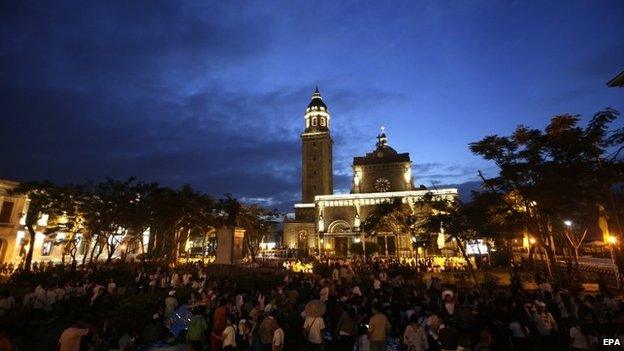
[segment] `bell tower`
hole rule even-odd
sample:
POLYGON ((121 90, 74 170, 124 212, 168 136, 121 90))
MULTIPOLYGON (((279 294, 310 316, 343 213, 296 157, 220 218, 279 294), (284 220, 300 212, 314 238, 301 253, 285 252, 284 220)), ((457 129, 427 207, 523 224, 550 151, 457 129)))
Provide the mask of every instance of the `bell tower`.
POLYGON ((333 142, 330 133, 330 116, 329 111, 317 87, 307 108, 304 116, 305 122, 305 131, 301 134, 302 148, 302 203, 313 203, 315 195, 329 195, 333 193, 332 147, 333 142))

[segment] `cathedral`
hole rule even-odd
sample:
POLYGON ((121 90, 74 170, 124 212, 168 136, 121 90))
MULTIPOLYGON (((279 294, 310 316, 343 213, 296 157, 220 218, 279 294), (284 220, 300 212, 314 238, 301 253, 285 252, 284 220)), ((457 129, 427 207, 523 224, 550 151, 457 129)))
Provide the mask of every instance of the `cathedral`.
POLYGON ((412 165, 409 153, 399 153, 389 145, 387 136, 383 127, 376 141, 375 148, 363 156, 354 157, 352 166, 353 174, 351 192, 347 194, 333 194, 333 173, 331 125, 330 112, 317 88, 305 111, 304 119, 305 129, 301 135, 302 151, 301 186, 301 202, 294 205, 295 218, 287 218, 284 223, 284 246, 308 253, 321 253, 332 256, 351 256, 354 252, 355 244, 360 245, 375 241, 380 254, 405 257, 414 255, 411 235, 407 233, 398 236, 390 232, 378 232, 375 237, 365 237, 360 230, 360 224, 377 205, 399 199, 410 206, 414 212, 420 211, 413 205, 428 193, 447 198, 458 198, 457 188, 431 190, 417 189, 413 186, 412 165))

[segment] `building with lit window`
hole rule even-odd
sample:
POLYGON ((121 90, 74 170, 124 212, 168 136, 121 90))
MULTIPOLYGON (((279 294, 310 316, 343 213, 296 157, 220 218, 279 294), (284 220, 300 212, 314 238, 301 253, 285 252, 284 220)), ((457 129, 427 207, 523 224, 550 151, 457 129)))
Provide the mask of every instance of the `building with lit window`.
MULTIPOLYGON (((28 251, 30 243, 30 237, 24 225, 24 216, 26 212, 28 204, 28 197, 24 195, 11 194, 11 190, 15 188, 19 183, 13 181, 0 179, 0 263, 7 262, 12 262, 17 263, 25 256, 28 251)), ((41 232, 37 232, 34 242, 33 261, 50 260, 46 258, 53 254, 53 245, 46 240, 46 236, 41 232)), ((41 225, 45 226, 47 223, 42 222, 41 225)), ((41 220, 47 222, 45 217, 41 220)))
MULTIPOLYGON (((0 179, 0 263, 12 262, 16 264, 22 261, 25 257, 31 244, 31 237, 25 225, 25 215, 28 209, 29 200, 26 195, 13 194, 11 190, 18 186, 18 182, 0 179)), ((63 241, 66 237, 65 233, 59 232, 44 234, 48 224, 48 215, 44 214, 34 228, 36 233, 35 237, 32 262, 47 262, 51 261, 57 263, 62 261, 64 248, 63 241)), ((85 255, 89 255, 93 244, 89 245, 82 240, 82 233, 77 233, 76 238, 77 249, 76 258, 80 263, 85 255)), ((133 254, 141 254, 140 244, 137 240, 133 240, 128 251, 133 254)), ((144 247, 149 240, 149 229, 141 237, 144 247)), ((124 242, 124 235, 120 235, 113 238, 120 242, 124 242)), ((121 250, 117 250, 113 258, 121 256, 121 250)), ((66 254, 66 260, 71 259, 66 254)))
POLYGON ((436 196, 452 199, 458 198, 457 189, 453 188, 431 190, 417 189, 413 186, 412 165, 409 153, 399 153, 389 145, 387 136, 383 126, 373 150, 360 157, 354 157, 352 167, 353 173, 351 193, 347 194, 333 194, 332 153, 333 142, 330 131, 330 113, 318 89, 313 94, 304 116, 305 128, 301 135, 302 149, 302 172, 301 176, 302 198, 300 203, 295 204, 295 218, 287 218, 284 223, 284 246, 310 253, 319 251, 327 255, 347 256, 352 254, 352 244, 359 244, 364 240, 377 243, 379 254, 409 256, 414 255, 411 233, 405 233, 398 236, 390 232, 377 232, 377 236, 365 238, 360 230, 360 224, 377 205, 386 202, 392 202, 398 199, 403 203, 409 205, 415 217, 423 216, 422 207, 415 205, 429 192, 436 196))

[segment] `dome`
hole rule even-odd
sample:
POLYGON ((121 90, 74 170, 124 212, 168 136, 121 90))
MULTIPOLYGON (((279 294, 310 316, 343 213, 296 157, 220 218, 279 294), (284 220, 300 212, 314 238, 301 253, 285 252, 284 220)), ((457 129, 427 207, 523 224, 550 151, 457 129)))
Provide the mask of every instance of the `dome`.
POLYGON ((362 157, 354 157, 354 165, 375 164, 405 162, 410 162, 409 153, 402 153, 400 154, 388 144, 388 139, 384 127, 381 127, 381 131, 377 138, 376 149, 362 157))
POLYGON ((318 87, 316 87, 316 89, 312 96, 312 98, 308 106, 308 108, 317 107, 321 107, 326 110, 327 110, 327 106, 326 105, 323 101, 320 93, 318 89, 318 87))

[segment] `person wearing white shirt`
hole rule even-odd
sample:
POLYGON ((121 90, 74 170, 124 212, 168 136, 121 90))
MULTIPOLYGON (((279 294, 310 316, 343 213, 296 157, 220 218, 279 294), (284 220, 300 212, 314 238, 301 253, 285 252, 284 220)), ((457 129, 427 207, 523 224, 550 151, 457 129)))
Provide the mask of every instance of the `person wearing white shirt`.
POLYGON ((40 285, 35 289, 34 295, 33 308, 38 309, 44 309, 47 304, 47 294, 45 289, 40 285))
POLYGON ((235 349, 237 345, 236 340, 236 335, 237 333, 236 326, 230 321, 229 325, 224 329, 221 336, 223 340, 222 346, 222 350, 224 351, 231 350, 235 349))
POLYGON ((409 323, 406 327, 403 336, 403 341, 410 351, 426 351, 428 348, 428 342, 426 333, 421 325, 419 325, 417 315, 412 315, 409 320, 409 323))
POLYGON ((323 341, 322 332, 325 328, 324 321, 322 317, 306 317, 303 328, 307 333, 307 338, 313 351, 318 351, 322 350, 323 345, 323 341))

